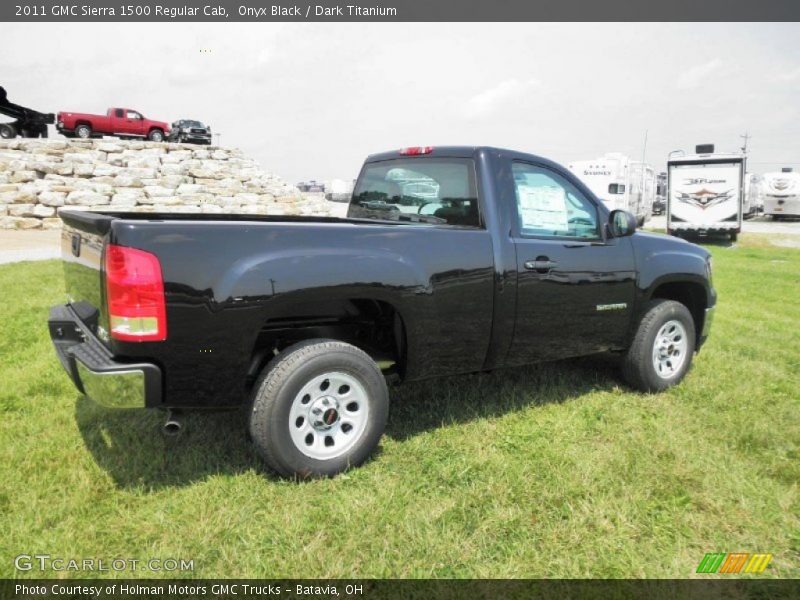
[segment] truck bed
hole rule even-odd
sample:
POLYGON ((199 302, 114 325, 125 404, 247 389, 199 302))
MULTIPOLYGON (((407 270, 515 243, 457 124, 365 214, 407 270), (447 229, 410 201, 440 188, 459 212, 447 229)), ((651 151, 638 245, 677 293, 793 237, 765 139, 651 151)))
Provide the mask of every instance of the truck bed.
POLYGON ((397 314, 398 340, 409 345, 405 377, 414 379, 483 368, 492 331, 494 266, 491 236, 486 229, 466 229, 393 221, 323 217, 136 213, 63 211, 62 253, 70 305, 82 307, 83 320, 117 360, 171 365, 164 380, 165 397, 186 399, 193 407, 241 405, 247 389, 221 385, 214 375, 221 370, 237 374, 233 381, 247 381, 249 369, 265 358, 253 354, 270 337, 301 324, 315 328, 321 337, 332 337, 337 326, 370 335, 370 330, 359 324, 364 313, 397 314), (158 256, 164 283, 168 328, 167 340, 156 343, 126 342, 109 338, 109 321, 105 299, 104 252, 109 243, 139 249, 158 256))

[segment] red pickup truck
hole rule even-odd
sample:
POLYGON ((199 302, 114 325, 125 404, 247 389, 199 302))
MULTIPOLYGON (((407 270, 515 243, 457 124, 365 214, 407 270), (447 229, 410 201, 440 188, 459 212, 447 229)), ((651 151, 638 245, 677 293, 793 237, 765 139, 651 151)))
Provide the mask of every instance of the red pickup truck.
POLYGON ((70 112, 59 112, 57 116, 57 130, 67 138, 76 137, 86 139, 106 135, 119 137, 124 139, 143 138, 158 142, 163 141, 170 132, 169 123, 147 119, 139 112, 130 108, 109 108, 105 116, 90 114, 70 112))

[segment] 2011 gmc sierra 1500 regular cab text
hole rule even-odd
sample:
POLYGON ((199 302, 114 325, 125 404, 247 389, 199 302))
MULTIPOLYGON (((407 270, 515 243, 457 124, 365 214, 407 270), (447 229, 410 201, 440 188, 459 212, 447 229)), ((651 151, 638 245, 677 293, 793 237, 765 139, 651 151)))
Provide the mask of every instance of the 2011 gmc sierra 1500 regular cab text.
POLYGON ((655 393, 681 381, 708 333, 715 302, 709 253, 694 244, 660 235, 635 233, 635 217, 623 211, 609 211, 578 179, 558 164, 532 155, 486 147, 420 147, 370 156, 361 170, 346 218, 63 212, 63 258, 69 303, 51 308, 49 328, 59 359, 79 390, 96 401, 110 406, 162 408, 171 411, 249 406, 249 433, 261 456, 279 474, 302 477, 332 475, 365 461, 378 444, 388 416, 387 377, 405 381, 494 369, 608 351, 620 353, 623 377, 636 389, 655 393))

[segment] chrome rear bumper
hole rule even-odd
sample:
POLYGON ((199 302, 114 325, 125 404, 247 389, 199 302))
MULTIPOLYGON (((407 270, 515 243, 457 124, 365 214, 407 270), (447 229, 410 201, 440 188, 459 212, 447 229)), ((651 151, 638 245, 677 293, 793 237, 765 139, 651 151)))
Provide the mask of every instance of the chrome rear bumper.
POLYGON ((59 305, 51 308, 48 323, 50 335, 61 364, 79 391, 83 393, 99 404, 112 408, 138 408, 159 406, 161 402, 161 370, 155 365, 148 363, 124 363, 114 360, 110 352, 80 319, 70 305, 59 305))

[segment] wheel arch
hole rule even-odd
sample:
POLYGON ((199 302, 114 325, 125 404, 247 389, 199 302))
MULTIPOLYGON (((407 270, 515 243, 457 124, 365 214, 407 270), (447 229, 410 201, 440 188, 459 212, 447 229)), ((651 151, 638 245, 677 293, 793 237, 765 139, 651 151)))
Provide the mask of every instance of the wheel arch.
POLYGON ((304 299, 296 298, 279 306, 273 306, 256 335, 252 345, 247 375, 247 388, 253 385, 265 366, 281 351, 297 343, 315 339, 333 339, 352 344, 373 358, 387 375, 394 374, 402 377, 405 371, 407 352, 407 335, 406 322, 399 308, 393 303, 383 298, 362 296, 321 299, 309 297, 304 299))
POLYGON ((665 277, 654 282, 646 299, 650 300, 663 299, 676 301, 686 306, 692 316, 695 327, 695 342, 699 343, 705 320, 705 310, 709 305, 705 282, 694 279, 665 277))

